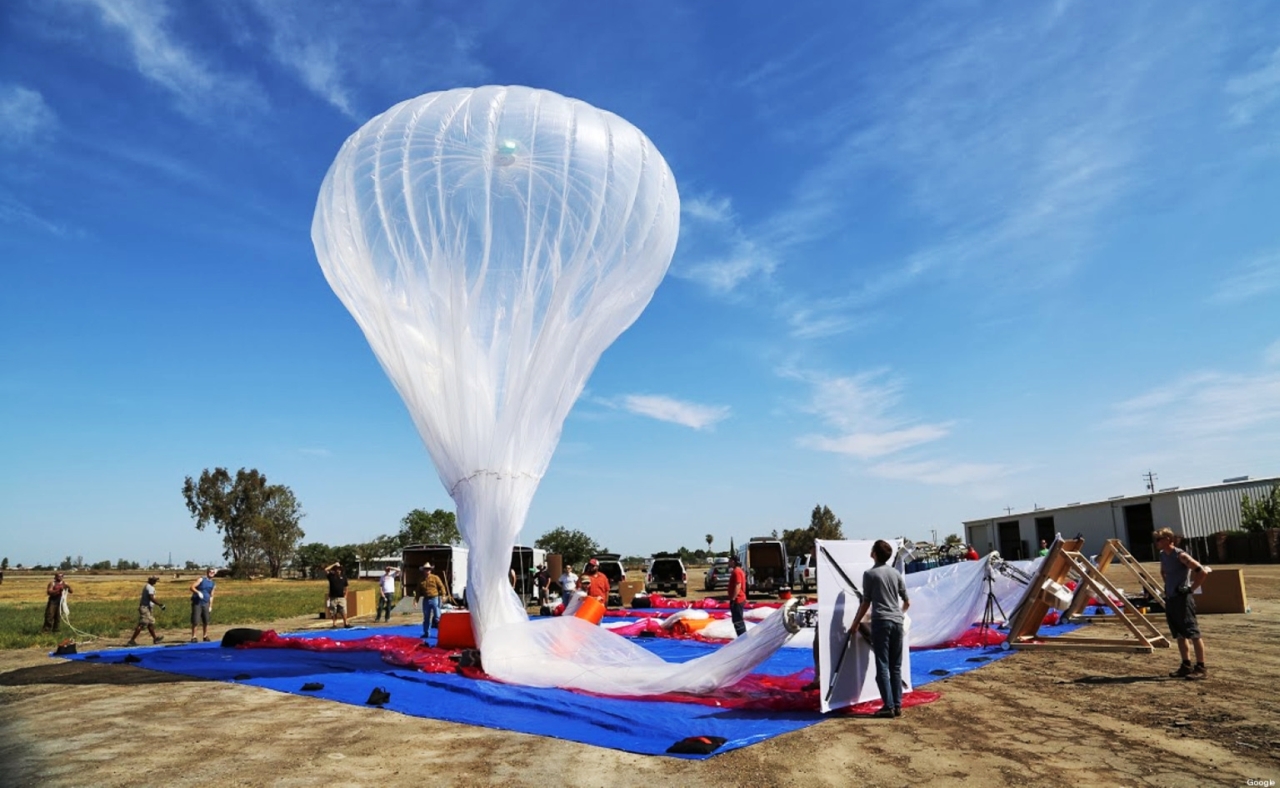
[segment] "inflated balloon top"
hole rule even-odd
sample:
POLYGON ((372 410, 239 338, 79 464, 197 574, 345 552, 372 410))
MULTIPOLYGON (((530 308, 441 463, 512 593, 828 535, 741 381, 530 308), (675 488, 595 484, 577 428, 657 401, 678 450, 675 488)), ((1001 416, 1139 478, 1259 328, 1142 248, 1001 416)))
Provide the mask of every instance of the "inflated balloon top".
POLYGON ((506 582, 511 549, 558 440, 566 417, 603 351, 640 315, 670 264, 679 232, 679 198, 669 166, 643 133, 616 115, 542 89, 494 86, 432 93, 403 102, 369 121, 346 141, 323 181, 311 233, 326 280, 354 317, 407 406, 445 486, 457 504, 460 530, 472 551, 468 595, 479 637, 486 626, 525 617, 506 582))

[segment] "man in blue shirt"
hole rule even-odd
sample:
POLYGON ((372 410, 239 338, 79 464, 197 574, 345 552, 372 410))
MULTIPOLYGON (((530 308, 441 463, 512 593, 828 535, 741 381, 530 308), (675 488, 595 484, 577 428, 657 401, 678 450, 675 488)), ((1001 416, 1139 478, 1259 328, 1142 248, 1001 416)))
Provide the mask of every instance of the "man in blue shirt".
POLYGON ((191 594, 191 635, 190 642, 197 643, 196 632, 197 625, 202 627, 202 635, 205 642, 209 642, 208 631, 208 626, 210 622, 215 583, 216 570, 209 567, 204 576, 193 582, 190 588, 191 594))

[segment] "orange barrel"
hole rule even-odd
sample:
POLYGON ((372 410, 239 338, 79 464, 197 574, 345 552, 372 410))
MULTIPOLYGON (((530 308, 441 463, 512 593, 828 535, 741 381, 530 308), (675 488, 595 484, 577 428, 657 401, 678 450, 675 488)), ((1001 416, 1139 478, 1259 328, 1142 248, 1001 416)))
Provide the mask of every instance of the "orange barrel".
POLYGON ((679 619, 672 627, 676 632, 683 634, 693 634, 702 630, 715 621, 715 619, 709 618, 686 618, 679 619))
POLYGON ((469 611, 443 612, 440 618, 437 634, 437 647, 449 649, 476 648, 476 643, 469 611))
POLYGON ((584 597, 573 614, 573 616, 587 621, 593 624, 599 624, 603 618, 606 609, 604 604, 597 599, 590 597, 584 597))

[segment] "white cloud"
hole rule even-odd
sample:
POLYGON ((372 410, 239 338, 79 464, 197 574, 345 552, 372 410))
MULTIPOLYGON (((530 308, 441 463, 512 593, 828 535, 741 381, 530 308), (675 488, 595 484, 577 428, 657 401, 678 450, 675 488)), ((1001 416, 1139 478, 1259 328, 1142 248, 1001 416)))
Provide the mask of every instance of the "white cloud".
POLYGON ((730 222, 733 218, 731 203, 727 197, 695 197, 681 202, 681 211, 686 217, 705 222, 720 224, 730 222))
POLYGON ((1209 299, 1211 303, 1222 304, 1232 304, 1247 300, 1280 289, 1280 251, 1275 251, 1257 257, 1247 262, 1219 284, 1209 299))
POLYGON ((1271 105, 1280 101, 1280 48, 1276 48, 1257 68, 1228 80, 1225 90, 1227 94, 1233 98, 1234 102, 1229 109, 1229 115, 1233 125, 1242 126, 1251 123, 1271 105))
POLYGON ((97 9, 105 26, 123 36, 140 73, 175 96, 179 110, 190 116, 208 116, 210 107, 243 104, 260 105, 264 102, 258 88, 247 80, 218 71, 203 58, 174 37, 166 25, 172 10, 164 0, 74 0, 79 3, 97 9))
POLYGON ((801 436, 797 442, 802 447, 864 459, 871 459, 940 440, 950 433, 952 425, 948 423, 914 423, 893 413, 901 398, 902 381, 889 377, 886 370, 876 370, 845 377, 828 377, 807 373, 784 370, 782 375, 807 381, 812 387, 811 400, 804 410, 817 416, 837 434, 831 435, 810 434, 801 436))
POLYGON ((324 448, 298 448, 299 453, 306 456, 322 458, 329 458, 333 456, 333 454, 331 450, 324 448))
POLYGON ((1102 426, 1113 429, 1156 430, 1166 436, 1185 439, 1223 439, 1236 435, 1258 436, 1262 431, 1273 432, 1280 438, 1280 373, 1266 372, 1254 375, 1205 372, 1187 376, 1114 405, 1115 416, 1102 426))
POLYGON ((626 395, 621 399, 622 407, 629 412, 661 421, 673 423, 699 430, 710 428, 730 415, 730 408, 726 406, 710 406, 696 404, 658 395, 626 395))
POLYGON ((948 463, 937 461, 923 461, 919 462, 890 462, 880 463, 870 466, 868 470, 872 475, 882 478, 917 482, 943 486, 956 486, 985 485, 1011 474, 1011 470, 1008 466, 997 464, 965 463, 948 463))
POLYGON ((833 437, 814 435, 801 436, 798 441, 800 446, 821 451, 846 455, 862 459, 870 459, 899 452, 906 449, 935 441, 947 436, 951 430, 945 425, 925 424, 883 432, 856 432, 833 437))
POLYGON ((1266 348, 1263 353, 1264 363, 1270 366, 1280 366, 1280 338, 1266 348))
POLYGON ((14 84, 0 84, 0 146, 16 148, 37 144, 40 138, 47 135, 57 127, 58 123, 56 115, 38 91, 14 84))

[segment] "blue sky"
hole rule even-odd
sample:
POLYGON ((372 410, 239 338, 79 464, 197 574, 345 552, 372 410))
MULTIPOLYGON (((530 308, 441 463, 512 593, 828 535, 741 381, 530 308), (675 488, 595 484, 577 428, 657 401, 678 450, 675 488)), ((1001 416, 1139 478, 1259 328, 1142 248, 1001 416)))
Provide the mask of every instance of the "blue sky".
POLYGON ((217 560, 220 537, 196 531, 179 494, 183 478, 215 466, 256 468, 298 494, 308 541, 352 543, 395 531, 410 508, 452 508, 406 412, 354 323, 322 279, 309 226, 320 182, 343 140, 371 117, 404 98, 461 85, 522 84, 553 90, 615 112, 645 131, 673 167, 682 197, 681 240, 669 273, 646 312, 603 357, 567 424, 522 535, 525 543, 557 525, 584 530, 614 551, 641 554, 804 526, 815 503, 832 507, 850 537, 948 535, 967 519, 1140 491, 1149 469, 1162 487, 1280 473, 1280 11, 1273 3, 614 3, 15 0, 0 10, 0 480, 0 552, 16 564, 62 559, 217 560))

